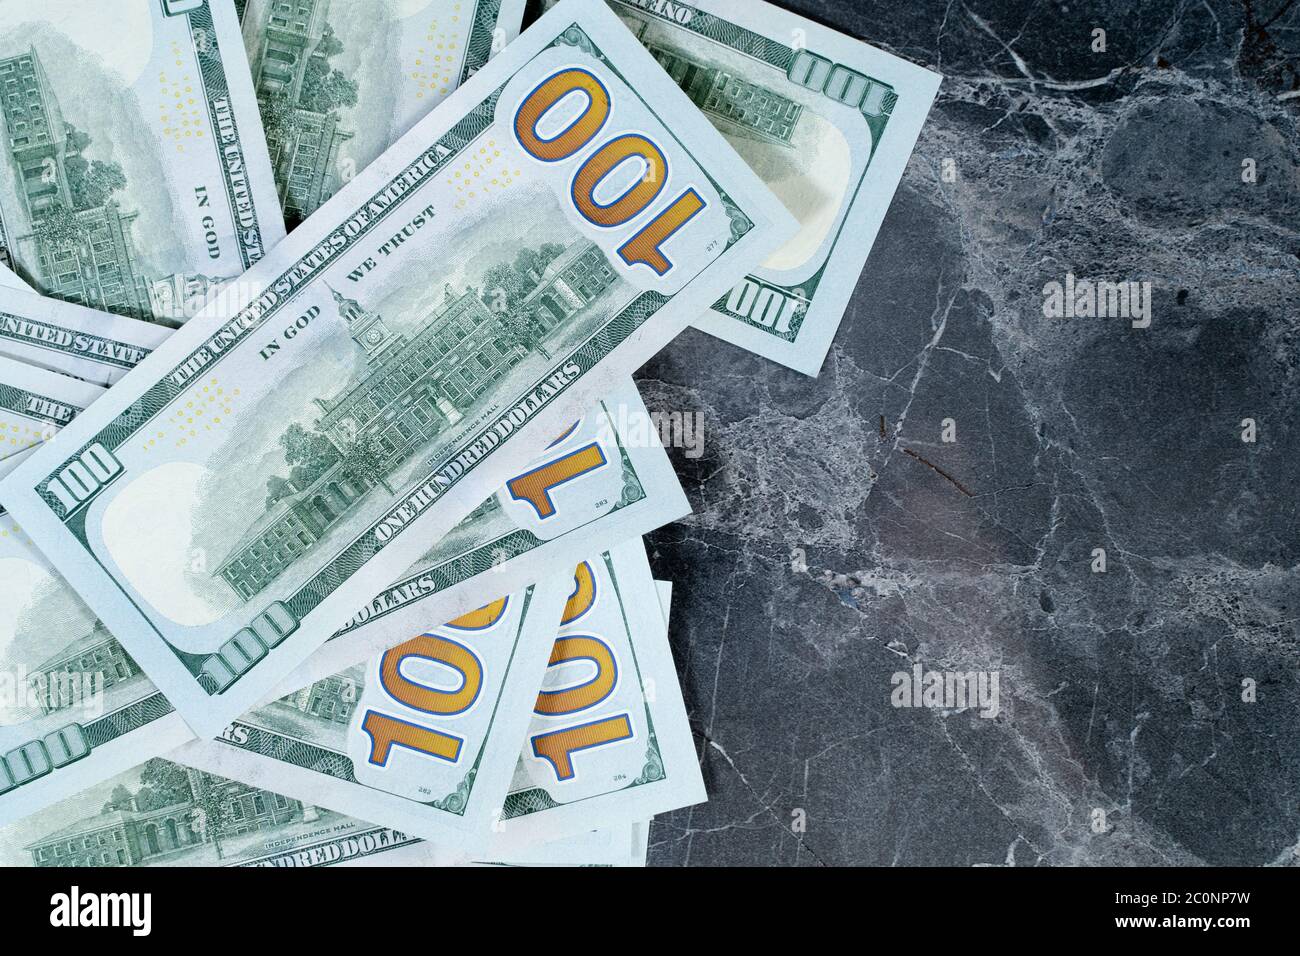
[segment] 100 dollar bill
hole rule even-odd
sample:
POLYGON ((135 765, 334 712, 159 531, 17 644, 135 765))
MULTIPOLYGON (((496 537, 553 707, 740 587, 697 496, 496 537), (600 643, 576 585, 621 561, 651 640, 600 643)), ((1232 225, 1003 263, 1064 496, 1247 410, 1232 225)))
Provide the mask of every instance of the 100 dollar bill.
POLYGON ((818 374, 939 85, 941 76, 766 2, 609 0, 611 6, 749 165, 799 220, 798 233, 695 321, 706 332, 811 376, 818 374))
MULTIPOLYGON (((425 630, 430 621, 455 617, 507 590, 519 590, 579 558, 595 541, 611 544, 674 520, 689 510, 665 453, 643 427, 649 418, 630 380, 487 500, 401 577, 369 602, 351 621, 282 683, 277 697, 331 674, 425 630)), ((0 660, 19 692, 30 683, 58 689, 58 705, 30 703, 23 717, 0 722, 9 728, 0 732, 0 822, 30 813, 44 804, 171 749, 190 736, 168 702, 115 639, 7 517, 0 514, 0 557, 7 574, 0 578, 0 605, 8 609, 0 635, 0 660)), ((0 359, 0 380, 13 390, 0 392, 24 417, 0 418, 22 446, 48 438, 103 390, 0 359)))
POLYGON ((198 317, 176 333, 63 433, 0 484, 0 499, 201 736, 214 735, 265 695, 372 595, 413 563, 497 486, 790 235, 790 218, 606 8, 595 0, 566 0, 478 73, 198 317))
POLYGON ((242 13, 243 34, 285 217, 290 230, 313 212, 518 34, 525 0, 317 0, 288 17, 277 0, 248 0, 242 13))
POLYGON ((463 617, 411 638, 367 662, 262 706, 227 726, 217 741, 195 741, 172 753, 171 758, 214 774, 315 802, 352 816, 361 816, 452 847, 485 846, 494 813, 498 812, 517 757, 517 745, 528 724, 531 695, 541 679, 568 588, 563 575, 501 599, 463 617))
POLYGON ((0 687, 0 824, 25 816, 124 771, 153 754, 165 753, 193 737, 179 716, 94 614, 31 544, 20 526, 0 507, 0 687))
POLYGON ((627 823, 706 799, 667 641, 663 615, 640 541, 632 541, 578 567, 561 614, 557 610, 539 660, 550 662, 531 672, 528 686, 512 662, 505 678, 513 690, 497 695, 503 650, 498 621, 510 605, 498 603, 390 649, 361 667, 351 668, 259 708, 228 726, 218 740, 191 743, 173 754, 174 759, 221 776, 303 798, 434 840, 439 849, 471 854, 470 859, 501 861, 521 858, 525 845, 581 836, 597 828, 627 823), (477 741, 482 716, 496 707, 515 709, 524 720, 501 722, 486 732, 513 755, 503 773, 500 748, 493 746, 492 777, 473 781, 480 802, 474 814, 442 794, 466 765, 461 739, 477 741), (401 766, 394 767, 390 715, 408 720, 401 766), (442 799, 416 807, 410 800, 423 792, 442 799))
MULTIPOLYGON (((646 866, 651 818, 634 822, 611 823, 599 829, 542 842, 530 841, 527 833, 507 832, 505 821, 501 820, 494 825, 493 859, 474 860, 472 865, 504 865, 537 866, 576 865, 646 866)), ((669 623, 672 592, 672 581, 654 581, 665 629, 669 623)), ((617 808, 604 814, 609 818, 632 820, 635 810, 617 808)), ((647 642, 639 642, 644 652, 647 642)))
MULTIPOLYGON (((464 861, 464 852, 425 841, 401 831, 351 818, 316 804, 195 770, 155 757, 105 779, 88 780, 84 786, 14 823, 0 819, 0 866, 261 866, 299 868, 339 865, 430 866, 464 861)), ((644 865, 649 821, 616 825, 568 839, 523 847, 491 862, 518 865, 644 865)))
POLYGON ((529 844, 572 837, 592 829, 651 816, 707 800, 706 793, 667 636, 666 616, 640 540, 631 540, 580 564, 518 764, 487 853, 489 859, 516 857, 529 844))
POLYGON ((234 7, 228 3, 199 0, 47 0, 0 0, 0 121, 5 129, 0 167, 0 258, 42 293, 122 315, 174 325, 193 314, 218 284, 241 274, 285 235, 234 7))

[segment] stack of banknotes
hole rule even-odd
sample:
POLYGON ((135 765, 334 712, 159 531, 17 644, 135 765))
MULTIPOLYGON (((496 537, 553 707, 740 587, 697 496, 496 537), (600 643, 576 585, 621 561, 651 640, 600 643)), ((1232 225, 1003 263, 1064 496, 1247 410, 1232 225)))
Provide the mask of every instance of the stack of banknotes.
POLYGON ((817 375, 938 86, 939 76, 776 7, 751 0, 565 0, 526 7, 517 0, 0 0, 0 809, 0 864, 27 865, 643 865, 652 817, 707 799, 668 637, 670 585, 653 579, 641 536, 690 511, 630 374, 689 325, 805 374, 817 375))

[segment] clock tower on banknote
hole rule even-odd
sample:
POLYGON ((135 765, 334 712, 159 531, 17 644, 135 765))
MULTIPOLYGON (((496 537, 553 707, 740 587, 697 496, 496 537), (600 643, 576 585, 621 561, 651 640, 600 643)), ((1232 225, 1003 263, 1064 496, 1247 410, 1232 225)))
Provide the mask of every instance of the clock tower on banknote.
POLYGON ((383 361, 394 344, 400 340, 400 336, 393 335, 388 329, 379 313, 364 308, 356 300, 345 297, 331 286, 327 286, 331 291, 340 316, 347 324, 352 338, 365 352, 369 361, 372 365, 383 361))

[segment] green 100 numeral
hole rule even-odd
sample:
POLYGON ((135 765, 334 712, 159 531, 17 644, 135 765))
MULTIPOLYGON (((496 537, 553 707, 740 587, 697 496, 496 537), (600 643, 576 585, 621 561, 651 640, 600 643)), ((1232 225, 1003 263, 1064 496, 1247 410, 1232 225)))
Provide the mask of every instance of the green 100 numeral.
POLYGON ((871 116, 879 116, 888 111, 886 101, 893 91, 890 87, 802 48, 797 51, 788 70, 788 78, 794 83, 805 88, 825 95, 834 100, 871 116))
POLYGON ((91 748, 81 725, 73 723, 53 732, 41 739, 33 740, 10 751, 0 758, 0 794, 21 786, 85 756, 90 753, 91 748))
POLYGON ((122 471, 121 463, 98 442, 89 446, 75 459, 71 461, 56 475, 49 478, 46 483, 48 491, 54 495, 68 513, 74 510, 101 489, 104 483, 122 471))

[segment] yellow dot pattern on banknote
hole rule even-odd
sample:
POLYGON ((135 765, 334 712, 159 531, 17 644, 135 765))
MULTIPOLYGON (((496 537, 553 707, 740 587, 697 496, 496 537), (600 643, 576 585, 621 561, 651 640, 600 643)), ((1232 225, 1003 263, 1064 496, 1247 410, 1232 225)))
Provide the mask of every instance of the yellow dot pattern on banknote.
POLYGON ((6 515, 4 518, 0 518, 0 540, 15 540, 25 544, 30 544, 30 538, 23 532, 22 528, 6 515))
POLYGON ((221 430, 233 412, 241 393, 239 388, 225 389, 219 379, 214 377, 193 389, 173 406, 171 413, 152 430, 142 436, 142 450, 146 453, 161 447, 183 448, 203 435, 221 430))
POLYGON ((18 450, 29 448, 42 442, 52 436, 52 425, 36 425, 27 420, 16 420, 0 417, 0 447, 6 455, 18 450))
POLYGON ((178 152, 184 152, 187 141, 204 138, 205 131, 200 99, 196 93, 190 73, 186 71, 179 44, 171 43, 171 52, 174 58, 175 71, 164 69, 159 72, 159 118, 163 136, 174 144, 178 152))
POLYGON ((417 49, 410 76, 417 86, 416 98, 421 99, 427 96, 441 98, 449 93, 455 80, 455 71, 459 58, 455 28, 460 19, 461 4, 457 3, 452 6, 450 21, 452 28, 450 34, 440 32, 438 19, 431 20, 428 26, 424 44, 417 49))
POLYGON ((518 181, 523 172, 517 168, 511 169, 494 139, 490 139, 475 152, 469 153, 466 159, 449 173, 445 182, 456 192, 455 208, 463 208, 473 201, 481 201, 491 194, 505 190, 518 181))

